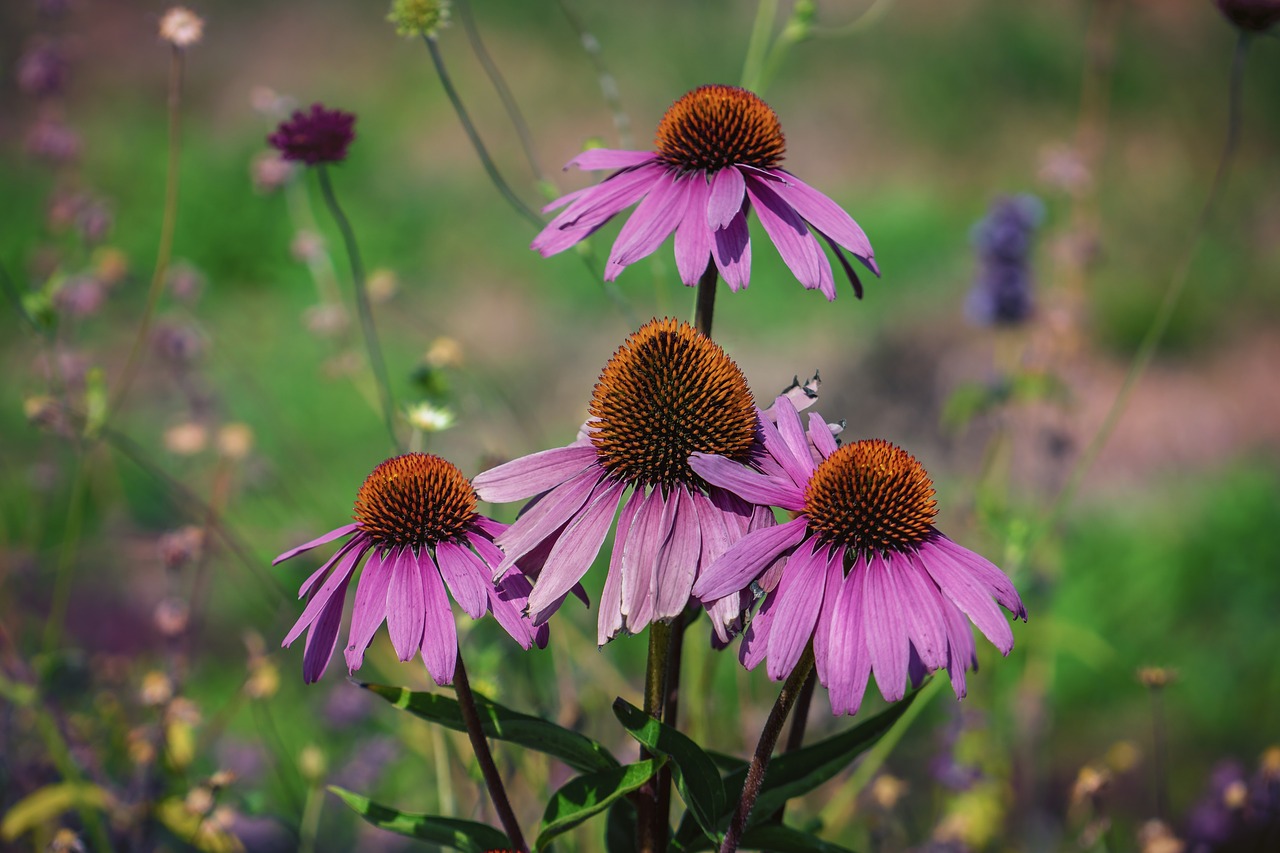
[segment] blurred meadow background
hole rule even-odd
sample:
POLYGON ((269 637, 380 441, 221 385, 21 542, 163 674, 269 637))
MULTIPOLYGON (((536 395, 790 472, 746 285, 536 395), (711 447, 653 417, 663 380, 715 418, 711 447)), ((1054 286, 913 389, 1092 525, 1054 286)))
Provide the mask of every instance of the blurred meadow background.
MULTIPOLYGON (((8 0, 0 7, 0 470, 0 815, 5 849, 45 850, 61 829, 124 849, 395 850, 413 842, 369 827, 323 788, 333 782, 401 808, 492 820, 464 735, 433 729, 351 684, 336 663, 318 685, 301 684, 301 647, 278 648, 301 608, 292 592, 311 569, 269 566, 275 554, 348 521, 357 487, 390 451, 358 334, 343 247, 309 175, 266 159, 265 136, 290 109, 317 101, 358 114, 355 145, 332 176, 370 269, 376 319, 398 401, 447 407, 456 424, 416 438, 472 476, 499 461, 568 442, 582 421, 597 372, 624 337, 652 315, 691 316, 693 291, 680 285, 669 248, 630 268, 608 289, 573 250, 546 260, 527 248, 534 231, 496 192, 454 114, 422 41, 397 37, 378 2, 203 2, 204 38, 185 51, 174 255, 132 390, 96 435, 84 432, 125 370, 155 265, 165 199, 170 46, 156 36, 163 3, 8 0)), ((794 378, 822 372, 821 412, 848 421, 848 436, 889 438, 917 455, 938 483, 943 531, 1004 567, 1022 592, 1030 614, 1007 661, 987 647, 963 704, 942 691, 896 736, 789 813, 825 836, 861 850, 1278 850, 1244 818, 1280 800, 1280 325, 1280 42, 1256 36, 1245 66, 1239 147, 1207 227, 1196 230, 1228 128, 1228 83, 1237 34, 1209 0, 1044 0, 1036 3, 818 0, 811 36, 784 53, 762 91, 788 135, 785 166, 835 199, 867 230, 883 273, 858 301, 843 283, 835 303, 801 289, 758 231, 751 287, 717 300, 715 335, 766 401, 794 378), (1029 265, 1034 310, 1025 322, 998 327, 977 321, 969 297, 980 270, 973 229, 1000 197, 1037 198, 1029 265), (1096 457, 1089 450, 1187 253, 1190 276, 1157 350, 1096 457)), ((519 196, 532 206, 596 178, 559 167, 589 144, 646 149, 664 109, 698 84, 739 82, 758 6, 745 0, 632 4, 474 0, 467 8, 531 129, 539 181, 475 52, 458 9, 438 41, 453 80, 497 166, 519 196), (625 123, 602 94, 599 63, 608 70, 625 123)), ((512 707, 549 716, 631 754, 608 709, 615 696, 639 696, 646 648, 638 637, 595 649, 595 612, 569 605, 552 623, 552 647, 521 655, 491 622, 459 621, 476 689, 512 707)), ((702 621, 685 644, 689 730, 712 748, 749 751, 778 686, 707 647, 702 621)), ((498 748, 520 814, 532 822, 565 767, 498 748)), ((382 632, 358 678, 428 689, 421 662, 399 664, 382 632)), ((603 820, 566 835, 558 850, 603 850, 603 820)), ((814 736, 848 727, 818 694, 810 715, 814 736)), ((615 220, 591 242, 602 258, 619 226, 615 220)))

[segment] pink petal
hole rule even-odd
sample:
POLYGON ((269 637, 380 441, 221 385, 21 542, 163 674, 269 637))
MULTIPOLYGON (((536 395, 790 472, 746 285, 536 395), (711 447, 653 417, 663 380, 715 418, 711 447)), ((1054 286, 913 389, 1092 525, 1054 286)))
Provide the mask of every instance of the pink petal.
POLYGON ((727 228, 735 216, 742 211, 746 184, 742 174, 737 168, 728 167, 717 171, 711 179, 710 192, 706 212, 706 223, 712 230, 727 228))
POLYGON ((862 702, 871 669, 871 656, 866 646, 863 613, 864 586, 867 571, 865 562, 859 557, 844 582, 832 613, 828 652, 828 687, 833 714, 856 714, 862 702))
POLYGON ((425 548, 417 557, 409 546, 396 551, 393 557, 391 577, 387 592, 386 606, 388 630, 394 648, 400 660, 405 661, 411 659, 422 643, 425 615, 422 574, 427 573, 435 574, 436 570, 425 548))
POLYGON ((711 229, 706 225, 709 188, 704 176, 697 174, 691 176, 685 193, 686 207, 675 235, 674 246, 677 268, 683 283, 689 286, 696 285, 705 271, 710 259, 713 238, 711 229))
POLYGON ((386 598, 391 576, 392 560, 385 557, 377 548, 366 562, 358 582, 349 634, 349 643, 344 653, 350 673, 362 666, 364 653, 386 616, 386 598))
POLYGON ((775 618, 769 641, 767 673, 772 680, 781 680, 787 677, 795 667, 812 636, 822 605, 825 586, 827 562, 824 551, 814 552, 815 538, 810 538, 800 545, 788 561, 788 567, 774 594, 778 599, 778 614, 775 618))
POLYGON ((518 573, 512 573, 498 586, 489 586, 486 591, 489 605, 494 617, 508 634, 527 651, 536 639, 537 630, 523 613, 530 587, 526 578, 518 573))
POLYGON ((535 615, 566 595, 585 573, 600 550, 617 508, 624 484, 607 478, 598 485, 587 502, 585 508, 565 529, 553 548, 529 598, 529 612, 535 615))
POLYGON ((941 593, 917 557, 898 556, 893 559, 891 564, 898 586, 908 623, 911 640, 922 663, 930 671, 945 667, 947 662, 947 643, 945 618, 942 612, 941 593))
POLYGON ((998 567, 975 552, 970 551, 939 532, 935 537, 931 538, 925 547, 942 549, 957 563, 969 571, 984 585, 999 604, 1016 616, 1026 621, 1027 616, 1025 608, 1015 588, 1009 579, 998 567))
POLYGON ((888 565, 880 556, 876 555, 867 560, 863 609, 865 641, 869 650, 876 681, 886 701, 896 701, 905 695, 909 654, 909 635, 895 578, 888 565))
POLYGON ((696 510, 689 492, 682 486, 675 486, 669 500, 673 503, 671 529, 658 557, 654 620, 668 620, 678 617, 689 603, 691 589, 696 577, 701 549, 701 537, 696 510))
POLYGON ((751 470, 742 464, 724 457, 695 452, 689 459, 690 468, 709 483, 733 493, 752 503, 779 507, 790 510, 799 510, 804 508, 804 493, 788 478, 771 478, 751 470))
POLYGON ((616 149, 594 148, 583 152, 565 164, 565 171, 571 167, 592 171, 628 168, 638 166, 656 159, 654 152, 616 149))
POLYGON ((593 446, 571 445, 538 452, 495 467, 475 477, 472 483, 479 497, 485 501, 499 503, 524 499, 551 489, 572 478, 596 462, 598 455, 593 446))
POLYGON ((351 523, 332 530, 316 538, 296 547, 286 551, 278 556, 272 561, 272 565, 276 565, 299 554, 352 533, 359 529, 359 523, 351 523))
POLYGON ((808 434, 813 444, 824 459, 836 452, 838 446, 825 419, 816 412, 809 415, 809 423, 808 434))
POLYGON ((875 264, 872 247, 864 232, 850 216, 835 202, 787 172, 785 185, 772 185, 776 192, 807 222, 858 257, 869 268, 878 275, 879 271, 875 264))
POLYGON ((424 612, 424 627, 420 639, 421 652, 425 666, 437 685, 442 686, 452 683, 458 655, 456 626, 451 606, 439 573, 429 561, 429 557, 424 549, 422 556, 428 560, 418 573, 421 578, 420 586, 424 612))
POLYGON ((474 619, 480 619, 487 610, 489 582, 483 563, 468 549, 451 542, 437 543, 435 556, 437 565, 450 593, 466 613, 474 619))
MULTIPOLYGON (((770 457, 779 464, 791 479, 798 493, 802 495, 807 486, 814 469, 807 443, 800 454, 795 453, 788 442, 784 440, 778 428, 768 418, 758 417, 757 424, 761 440, 770 457)), ((785 417, 784 412, 789 410, 793 415, 795 411, 789 399, 778 396, 773 407, 779 418, 785 417)))
POLYGON ((751 263, 751 250, 748 229, 744 215, 739 211, 725 228, 714 232, 712 250, 713 256, 720 274, 733 292, 745 287, 749 283, 751 263))
POLYGON ((605 474, 602 468, 593 467, 558 486, 525 510, 507 530, 497 538, 496 543, 506 553, 506 557, 496 573, 498 577, 519 560, 556 532, 580 511, 605 474))
POLYGON ((304 629, 316 621, 339 589, 345 590, 347 582, 360 558, 364 556, 364 549, 354 548, 345 552, 338 563, 319 590, 313 593, 299 618, 282 643, 285 648, 294 642, 304 629))
POLYGON ((678 226, 686 204, 685 189, 690 184, 688 180, 665 174, 655 181, 654 186, 624 225, 614 243, 606 265, 604 278, 607 282, 615 279, 626 266, 652 253, 678 226))
POLYGON ((654 488, 645 498, 643 503, 637 510, 627 537, 623 546, 621 604, 626 630, 636 634, 649 623, 653 615, 657 562, 662 546, 670 533, 672 507, 663 498, 660 488, 654 488))
POLYGON ((800 542, 808 532, 807 519, 801 517, 773 527, 759 530, 747 535, 733 546, 714 564, 706 570, 693 587, 692 594, 700 600, 716 599, 745 588, 775 559, 785 551, 800 542))
POLYGON ((305 684, 313 683, 321 677, 333 655, 336 648, 347 583, 344 581, 337 595, 332 596, 317 620, 311 627, 304 647, 303 670, 305 684))
POLYGON ((354 551, 361 553, 369 547, 370 541, 367 535, 360 534, 343 544, 326 562, 304 581, 299 590, 298 599, 305 597, 311 589, 321 578, 325 576, 330 568, 354 551))
POLYGON ((598 646, 603 646, 624 628, 624 618, 622 608, 622 594, 624 570, 623 559, 625 545, 638 510, 643 505, 645 498, 643 489, 636 489, 626 500, 619 515, 609 567, 601 597, 598 614, 598 646))
POLYGON ((944 593, 979 629, 1005 656, 1011 651, 1014 641, 1011 627, 984 586, 978 579, 939 548, 930 548, 927 553, 921 548, 921 563, 944 593))
POLYGON ((791 455, 799 464, 803 479, 797 483, 808 483, 815 469, 808 442, 797 411, 787 397, 779 397, 775 404, 776 424, 781 437, 791 451, 791 455))
MULTIPOLYGON (((831 279, 830 267, 818 244, 800 217, 770 186, 753 178, 747 185, 747 192, 755 206, 757 216, 788 267, 806 289, 819 289, 824 281, 821 267, 826 266, 826 279, 831 279)), ((829 300, 834 298, 834 284, 828 290, 823 289, 829 300)))
POLYGON ((744 633, 739 653, 740 662, 748 670, 752 670, 762 662, 767 656, 772 627, 778 612, 777 594, 766 596, 760 609, 750 621, 744 633))
POLYGON ((845 547, 835 547, 826 550, 825 589, 821 608, 813 635, 813 643, 816 666, 819 680, 825 687, 829 682, 829 650, 834 608, 844 583, 843 567, 845 556, 845 547))

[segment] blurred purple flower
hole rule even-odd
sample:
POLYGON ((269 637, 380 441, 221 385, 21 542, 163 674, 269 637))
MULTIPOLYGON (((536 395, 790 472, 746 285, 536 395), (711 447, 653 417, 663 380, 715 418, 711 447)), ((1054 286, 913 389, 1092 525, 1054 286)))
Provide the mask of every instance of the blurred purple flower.
POLYGON ((191 367, 204 355, 206 344, 204 336, 192 325, 173 320, 164 320, 157 324, 152 333, 152 347, 157 356, 174 368, 181 370, 191 367))
POLYGON ((811 414, 807 434, 791 401, 781 397, 774 405, 777 426, 761 418, 762 440, 769 458, 760 474, 722 456, 694 453, 689 464, 700 477, 754 504, 779 507, 795 516, 791 521, 747 534, 706 570, 693 588, 695 598, 717 598, 754 584, 764 591, 765 601, 744 635, 739 657, 749 670, 768 657, 768 677, 779 681, 792 673, 811 637, 819 681, 828 688, 834 714, 857 713, 871 672, 886 701, 903 697, 909 676, 916 683, 925 673, 946 668, 958 698, 966 695, 965 670, 976 665, 976 649, 967 616, 1004 655, 1012 649, 1014 636, 997 603, 1024 620, 1026 611, 1010 580, 994 565, 950 540, 932 525, 937 508, 932 484, 925 470, 910 454, 883 440, 866 440, 838 447, 824 419, 811 414))
POLYGON ((55 42, 43 42, 30 47, 19 59, 17 71, 17 80, 20 91, 34 97, 48 97, 62 93, 66 81, 68 65, 65 55, 55 42))
POLYGON ((405 662, 419 652, 437 685, 452 683, 457 655, 457 632, 449 595, 475 620, 489 612, 523 648, 547 643, 547 629, 534 627, 524 615, 530 584, 518 570, 493 581, 504 554, 492 543, 507 527, 477 512, 473 486, 453 464, 432 454, 410 453, 382 461, 365 480, 355 500, 354 521, 277 556, 273 565, 345 536, 351 536, 326 563, 304 582, 298 594, 308 600, 302 615, 282 643, 287 647, 307 630, 303 666, 304 682, 312 683, 322 675, 335 651, 347 587, 362 558, 370 555, 358 583, 345 656, 350 671, 361 668, 365 651, 384 620, 398 657, 405 662))
MULTIPOLYGON (((622 508, 598 612, 598 643, 602 645, 621 632, 637 633, 653 621, 671 620, 683 612, 698 574, 749 530, 775 523, 770 510, 752 508, 722 488, 710 487, 689 468, 688 457, 696 451, 711 451, 745 462, 756 452, 756 408, 742 372, 720 347, 686 323, 665 319, 651 321, 628 338, 604 367, 590 403, 590 419, 571 445, 532 454, 486 471, 475 478, 476 491, 485 501, 508 502, 539 495, 497 541, 506 553, 504 568, 518 561, 526 571, 540 567, 529 601, 529 613, 539 625, 549 617, 591 566, 621 504, 622 508)), ((743 608, 737 588, 718 600, 706 600, 716 632, 726 641, 743 608)))
POLYGON ((1219 9, 1226 18, 1237 26, 1245 30, 1261 32, 1269 29, 1280 21, 1280 0, 1215 0, 1219 9))
POLYGON ((971 320, 982 325, 1015 325, 1031 317, 1033 309, 1032 280, 1030 265, 1030 250, 1035 230, 1043 217, 1043 205, 1036 197, 1026 194, 996 199, 985 218, 975 225, 971 238, 978 256, 978 270, 965 308, 971 320))
POLYGON ((55 291, 52 297, 53 306, 57 311, 73 317, 86 317, 95 314, 105 302, 105 290, 100 281, 91 276, 79 275, 68 279, 55 291))
POLYGON ((549 257, 585 239, 623 209, 640 202, 614 242, 603 278, 611 282, 627 266, 654 252, 674 231, 675 257, 682 282, 693 287, 713 262, 732 291, 748 285, 752 255, 746 218, 752 207, 788 267, 805 288, 818 289, 831 301, 837 296, 831 266, 815 234, 831 247, 860 298, 862 285, 840 247, 850 252, 878 276, 871 245, 863 231, 839 205, 779 167, 785 151, 785 139, 775 112, 754 93, 732 86, 706 85, 685 94, 670 107, 658 125, 654 151, 592 149, 576 157, 567 165, 589 170, 618 169, 600 184, 568 194, 544 209, 564 208, 534 240, 530 247, 549 257))
POLYGON ((275 133, 268 136, 266 142, 279 151, 285 160, 301 161, 309 165, 344 161, 349 146, 355 137, 354 128, 356 115, 339 110, 330 110, 315 102, 307 113, 296 109, 289 119, 280 123, 275 133))
POLYGON ((30 155, 53 165, 60 165, 75 161, 80 154, 81 142, 79 135, 58 117, 51 114, 46 114, 37 119, 28 131, 25 140, 25 148, 30 155))

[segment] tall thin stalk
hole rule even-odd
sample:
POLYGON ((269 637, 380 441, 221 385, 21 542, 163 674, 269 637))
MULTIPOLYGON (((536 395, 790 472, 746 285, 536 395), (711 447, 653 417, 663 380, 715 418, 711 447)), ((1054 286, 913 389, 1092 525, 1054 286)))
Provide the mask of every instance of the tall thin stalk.
POLYGON ((515 849, 524 853, 528 850, 517 819, 512 808, 488 744, 479 716, 460 651, 457 658, 453 684, 472 748, 478 762, 496 812, 505 832, 515 849))

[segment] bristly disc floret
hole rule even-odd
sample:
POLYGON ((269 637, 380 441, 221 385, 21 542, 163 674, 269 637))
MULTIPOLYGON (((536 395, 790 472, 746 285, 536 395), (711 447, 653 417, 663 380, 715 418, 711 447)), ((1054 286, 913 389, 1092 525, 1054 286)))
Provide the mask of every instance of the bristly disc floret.
POLYGON ((409 453, 383 461, 370 473, 360 488, 355 503, 354 518, 378 548, 435 546, 439 541, 460 541, 476 516, 477 497, 471 483, 455 465, 435 455, 420 453, 409 453))
POLYGON ((754 402, 742 372, 720 347, 686 323, 671 319, 652 320, 627 339, 607 363, 594 390, 589 412, 596 420, 590 437, 607 471, 638 486, 702 483, 688 465, 688 456, 699 451, 745 462, 755 439, 756 421, 754 402))
POLYGON ((785 150, 785 138, 776 114, 763 100, 748 90, 726 85, 705 85, 685 94, 667 110, 657 128, 655 147, 661 160, 682 170, 703 170, 712 172, 735 164, 751 166, 760 169, 772 169, 782 161, 785 150))
POLYGON ((877 439, 860 441, 841 447, 815 470, 805 493, 805 509, 810 527, 826 540, 853 548, 861 553, 906 551, 927 537, 937 512, 934 487, 924 467, 910 454, 887 441, 877 439))

